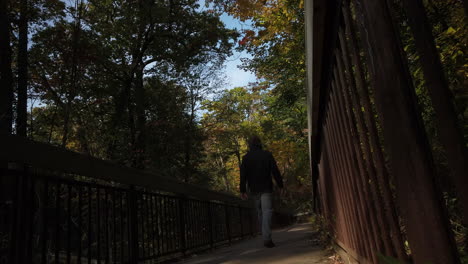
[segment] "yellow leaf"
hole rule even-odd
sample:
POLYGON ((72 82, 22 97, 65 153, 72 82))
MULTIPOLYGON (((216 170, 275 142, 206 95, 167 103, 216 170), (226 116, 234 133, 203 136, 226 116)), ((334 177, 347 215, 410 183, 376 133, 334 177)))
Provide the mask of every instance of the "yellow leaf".
POLYGON ((449 27, 446 32, 448 34, 452 34, 456 33, 456 31, 453 27, 449 27))

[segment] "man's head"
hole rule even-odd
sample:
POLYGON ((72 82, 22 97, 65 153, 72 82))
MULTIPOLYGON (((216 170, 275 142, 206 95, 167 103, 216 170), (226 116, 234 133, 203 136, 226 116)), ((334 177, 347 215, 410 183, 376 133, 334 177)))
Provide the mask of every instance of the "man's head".
POLYGON ((249 149, 257 149, 262 148, 262 143, 259 137, 255 135, 253 135, 253 137, 252 135, 248 141, 249 149))

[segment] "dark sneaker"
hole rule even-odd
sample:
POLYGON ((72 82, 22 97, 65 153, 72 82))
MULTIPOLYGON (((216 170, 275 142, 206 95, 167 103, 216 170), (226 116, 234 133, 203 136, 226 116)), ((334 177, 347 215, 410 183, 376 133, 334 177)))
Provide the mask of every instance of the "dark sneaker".
POLYGON ((275 245, 270 239, 269 241, 265 241, 264 244, 264 246, 268 248, 272 248, 276 246, 275 245))

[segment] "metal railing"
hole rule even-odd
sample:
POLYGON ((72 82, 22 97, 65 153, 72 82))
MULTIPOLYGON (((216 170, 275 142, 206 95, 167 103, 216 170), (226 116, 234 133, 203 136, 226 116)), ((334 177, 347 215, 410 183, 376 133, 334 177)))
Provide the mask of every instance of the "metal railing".
MULTIPOLYGON (((240 239, 250 237, 257 233, 256 215, 250 204, 230 195, 212 191, 140 171, 127 168, 43 144, 29 141, 13 136, 1 136, 0 141, 1 148, 0 153, 0 250, 1 254, 0 263, 157 263, 182 257, 191 253, 208 249, 240 239)), ((277 212, 277 222, 286 223, 292 219, 277 212)))

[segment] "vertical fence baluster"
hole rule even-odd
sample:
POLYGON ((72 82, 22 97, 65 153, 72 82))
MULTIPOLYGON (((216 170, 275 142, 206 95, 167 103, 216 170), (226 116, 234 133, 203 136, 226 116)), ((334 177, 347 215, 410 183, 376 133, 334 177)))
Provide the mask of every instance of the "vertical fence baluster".
POLYGON ((190 214, 191 214, 192 218, 192 227, 193 225, 192 232, 193 243, 192 247, 200 246, 201 244, 201 237, 202 233, 201 226, 201 219, 200 212, 201 208, 199 206, 199 201, 195 200, 192 200, 192 206, 190 214))
POLYGON ((173 252, 175 248, 175 240, 177 239, 176 232, 176 228, 179 224, 174 213, 174 209, 178 209, 174 207, 173 202, 173 198, 172 196, 168 196, 167 198, 166 196, 167 203, 167 207, 166 207, 170 221, 169 222, 169 242, 170 240, 169 247, 169 252, 173 252))
POLYGON ((153 200, 153 194, 148 194, 149 199, 147 201, 149 209, 150 218, 149 222, 150 221, 149 227, 151 234, 151 258, 154 259, 156 258, 155 243, 155 231, 154 226, 155 228, 154 219, 153 200))
POLYGON ((145 231, 146 230, 147 218, 147 212, 145 206, 145 200, 146 196, 143 192, 140 197, 141 197, 140 202, 141 200, 141 207, 140 204, 137 208, 137 209, 140 213, 138 219, 141 220, 141 236, 142 254, 141 258, 146 258, 147 254, 146 246, 147 242, 147 235, 145 231))
POLYGON ((129 260, 133 263, 138 263, 139 257, 139 249, 138 226, 138 215, 137 210, 138 206, 137 195, 133 186, 127 191, 128 201, 129 219, 128 223, 129 227, 129 235, 128 233, 129 241, 129 260))
POLYGON ((60 193, 60 183, 56 183, 56 202, 55 206, 56 212, 55 222, 56 220, 55 229, 56 234, 55 239, 55 262, 59 264, 59 260, 60 240, 60 193))
POLYGON ((168 209, 167 197, 165 195, 160 198, 162 198, 162 202, 163 210, 161 217, 164 231, 164 236, 162 241, 163 243, 164 249, 164 253, 168 253, 170 250, 170 227, 169 220, 170 222, 170 217, 168 209))
POLYGON ((194 229, 193 228, 194 237, 194 241, 193 245, 194 247, 202 245, 201 244, 201 239, 202 241, 201 234, 202 236, 201 224, 200 209, 199 205, 199 201, 193 199, 192 204, 192 213, 191 211, 193 225, 194 229))
POLYGON ((162 253, 162 232, 160 214, 160 207, 161 209, 159 195, 156 195, 155 198, 156 217, 157 223, 156 222, 157 237, 157 256, 160 256, 162 253))
POLYGON ((200 245, 200 235, 201 233, 199 227, 199 220, 200 218, 198 216, 199 211, 198 210, 198 201, 194 200, 192 200, 192 206, 190 214, 191 214, 192 218, 192 222, 193 230, 192 228, 193 236, 193 246, 195 247, 200 245))
POLYGON ((77 263, 80 264, 82 263, 81 257, 82 253, 82 186, 80 183, 78 186, 78 211, 78 218, 77 222, 78 228, 78 236, 77 234, 78 239, 77 258, 77 263))
POLYGON ((71 221, 72 215, 71 202, 72 188, 70 184, 67 184, 67 229, 67 263, 69 264, 71 260, 71 253, 70 249, 71 245, 71 221))
POLYGON ((200 216, 202 220, 203 218, 202 223, 203 241, 203 246, 205 246, 209 245, 208 235, 208 231, 207 226, 208 228, 208 222, 206 217, 207 213, 206 212, 207 208, 206 207, 206 201, 200 201, 200 207, 201 209, 200 216))
POLYGON ((161 247, 160 253, 161 251, 160 255, 163 255, 166 251, 166 245, 165 241, 167 241, 166 235, 166 231, 165 229, 167 225, 165 223, 166 219, 164 218, 165 212, 164 196, 160 195, 158 200, 159 208, 158 212, 159 216, 160 234, 160 249, 161 247))
POLYGON ((125 239, 125 233, 124 216, 125 218, 123 203, 124 195, 124 191, 121 191, 119 197, 119 214, 120 234, 119 238, 120 240, 120 262, 123 263, 124 263, 125 253, 125 249, 124 245, 125 239))
POLYGON ((200 235, 200 246, 202 246, 206 245, 206 234, 204 230, 205 225, 206 225, 204 217, 204 210, 203 201, 197 201, 197 210, 198 216, 197 216, 199 227, 198 227, 200 235))
POLYGON ((16 191, 13 202, 14 209, 12 210, 13 216, 13 228, 11 233, 10 248, 10 261, 19 264, 30 260, 32 252, 31 238, 33 231, 33 224, 30 222, 34 219, 32 215, 34 208, 33 204, 34 200, 33 192, 34 192, 32 175, 31 175, 27 166, 14 163, 17 167, 15 173, 20 174, 16 176, 16 184, 14 187, 16 191))
POLYGON ((213 236, 214 234, 213 229, 214 221, 214 216, 212 210, 212 205, 210 201, 206 201, 208 210, 207 212, 208 214, 207 218, 208 216, 209 233, 209 237, 210 249, 213 249, 213 243, 214 245, 213 236))
POLYGON ((230 244, 231 242, 231 234, 230 221, 229 206, 228 204, 224 204, 225 215, 226 221, 226 228, 227 238, 229 242, 230 244))
POLYGON ((44 179, 43 201, 42 203, 43 207, 43 213, 42 211, 43 216, 42 237, 42 264, 44 264, 48 263, 48 246, 47 248, 48 242, 48 213, 49 191, 49 181, 46 179, 44 179))
POLYGON ((168 253, 172 251, 173 239, 172 240, 173 230, 173 217, 171 213, 172 205, 171 207, 170 201, 170 197, 166 196, 164 196, 164 213, 163 218, 167 219, 166 220, 165 222, 166 228, 166 237, 167 241, 166 246, 166 253, 168 253))
MULTIPOLYGON (((171 204, 170 208, 171 213, 173 216, 172 226, 173 230, 173 252, 177 250, 180 246, 178 242, 179 242, 179 238, 183 235, 182 234, 177 232, 181 230, 182 226, 180 225, 181 217, 177 217, 180 213, 180 209, 179 204, 180 201, 178 197, 170 197, 170 204, 171 204)), ((184 223, 185 225, 185 221, 184 219, 184 223)), ((185 202, 184 205, 185 207, 185 202)))
POLYGON ((26 262, 33 263, 33 244, 34 240, 35 230, 36 223, 34 222, 35 218, 36 206, 37 205, 35 197, 36 179, 36 174, 30 174, 28 183, 30 184, 28 189, 28 193, 29 201, 27 204, 29 206, 29 210, 26 213, 26 221, 28 221, 27 232, 25 237, 27 242, 26 257, 26 262))
POLYGON ((194 232, 195 227, 194 226, 193 206, 194 201, 191 199, 187 199, 186 202, 186 215, 185 220, 186 224, 186 228, 185 230, 187 235, 186 238, 186 246, 187 248, 191 248, 195 245, 194 232))
POLYGON ((116 244, 116 236, 117 232, 116 225, 116 190, 114 189, 113 188, 111 196, 112 202, 112 228, 113 232, 112 237, 112 257, 114 264, 116 264, 117 258, 116 251, 117 253, 116 244))
POLYGON ((243 238, 243 223, 242 212, 242 208, 239 204, 238 206, 239 214, 240 230, 240 237, 243 238))
POLYGON ((180 211, 179 204, 179 199, 176 197, 171 197, 173 196, 169 197, 169 205, 170 213, 172 216, 171 226, 172 230, 172 251, 173 253, 176 249, 177 251, 178 244, 177 242, 181 236, 182 235, 177 233, 177 232, 180 228, 180 218, 177 217, 180 211))
MULTIPOLYGON (((16 175, 15 180, 15 191, 13 201, 13 211, 12 209, 13 216, 11 237, 10 248, 10 260, 14 263, 18 264, 22 262, 22 257, 25 253, 21 251, 24 242, 23 233, 24 227, 22 223, 24 220, 24 208, 25 204, 24 200, 25 194, 25 171, 21 171, 21 175, 16 175)), ((16 173, 20 173, 17 170, 16 173)))
POLYGON ((210 226, 211 224, 209 220, 209 201, 202 201, 201 207, 202 205, 203 209, 203 216, 202 216, 204 220, 204 245, 206 246, 210 246, 210 226))
POLYGON ((101 206, 100 201, 101 197, 100 188, 98 185, 96 188, 96 223, 97 231, 96 229, 97 238, 97 242, 96 240, 97 246, 97 250, 96 255, 97 259, 97 263, 100 264, 101 260, 101 206))
POLYGON ((109 209, 110 211, 109 201, 108 188, 104 188, 104 196, 105 200, 104 207, 104 218, 105 238, 105 263, 108 264, 110 260, 110 252, 109 233, 110 224, 109 217, 109 209))
POLYGON ((254 225, 254 221, 252 215, 253 215, 252 212, 253 209, 251 209, 248 211, 249 219, 249 228, 250 236, 253 236, 254 235, 254 231, 253 227, 254 225))
POLYGON ((179 207, 180 233, 181 251, 183 255, 185 255, 186 243, 185 228, 186 230, 185 221, 185 212, 186 212, 185 208, 187 201, 188 200, 184 197, 179 197, 179 207))
POLYGON ((200 246, 205 246, 206 244, 206 233, 204 229, 204 228, 206 225, 204 217, 204 210, 203 201, 197 201, 198 205, 197 210, 198 215, 197 217, 199 225, 200 239, 200 246))
POLYGON ((168 221, 168 217, 166 207, 166 201, 165 196, 160 196, 160 203, 161 207, 160 211, 161 211, 160 217, 161 225, 161 242, 162 254, 166 253, 168 250, 168 238, 169 240, 168 233, 168 229, 167 231, 168 226, 167 221, 168 221))
POLYGON ((88 259, 88 264, 91 264, 92 252, 92 244, 91 240, 92 228, 92 207, 91 194, 92 192, 90 184, 89 183, 87 187, 88 195, 88 231, 87 236, 88 244, 87 242, 88 251, 88 255, 87 253, 88 259))

